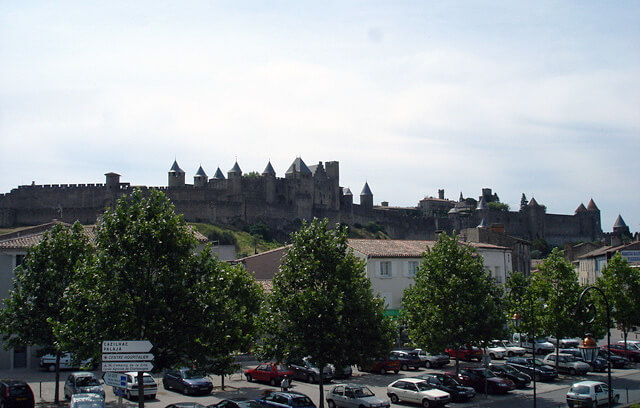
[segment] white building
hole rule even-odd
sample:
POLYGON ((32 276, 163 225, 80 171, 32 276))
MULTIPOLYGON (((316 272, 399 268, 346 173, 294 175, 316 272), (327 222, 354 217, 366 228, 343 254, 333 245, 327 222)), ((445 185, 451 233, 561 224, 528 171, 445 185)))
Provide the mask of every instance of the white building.
MULTIPOLYGON (((432 248, 436 241, 416 240, 388 240, 348 239, 349 246, 354 250, 354 255, 366 261, 366 273, 372 284, 372 289, 386 300, 388 310, 393 311, 400 309, 404 290, 413 284, 415 274, 422 261, 422 255, 427 247, 432 248)), ((512 271, 511 249, 495 245, 479 243, 461 242, 462 245, 467 245, 474 248, 483 259, 485 270, 499 283, 504 283, 512 271)))

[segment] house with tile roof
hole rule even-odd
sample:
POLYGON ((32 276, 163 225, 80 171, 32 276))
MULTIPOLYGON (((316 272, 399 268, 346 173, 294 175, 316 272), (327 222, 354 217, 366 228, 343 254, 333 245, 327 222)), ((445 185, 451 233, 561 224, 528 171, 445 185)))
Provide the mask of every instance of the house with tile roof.
POLYGON ((590 285, 595 284, 596 280, 602 275, 602 271, 606 264, 616 252, 620 252, 623 257, 629 262, 632 267, 640 267, 640 241, 636 241, 628 244, 612 246, 606 246, 596 249, 581 256, 578 259, 577 271, 580 284, 585 285, 590 285))

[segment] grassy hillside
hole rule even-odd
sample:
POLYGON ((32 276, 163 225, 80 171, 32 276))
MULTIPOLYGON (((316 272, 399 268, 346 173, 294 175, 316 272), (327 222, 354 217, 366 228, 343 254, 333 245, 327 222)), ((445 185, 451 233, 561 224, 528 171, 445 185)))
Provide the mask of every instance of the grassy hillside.
POLYGON ((238 258, 254 254, 263 252, 280 247, 284 244, 273 240, 265 239, 265 234, 268 239, 268 232, 252 230, 253 234, 248 231, 241 230, 231 226, 225 226, 202 223, 189 223, 201 233, 209 238, 210 241, 218 241, 220 245, 235 245, 238 258))

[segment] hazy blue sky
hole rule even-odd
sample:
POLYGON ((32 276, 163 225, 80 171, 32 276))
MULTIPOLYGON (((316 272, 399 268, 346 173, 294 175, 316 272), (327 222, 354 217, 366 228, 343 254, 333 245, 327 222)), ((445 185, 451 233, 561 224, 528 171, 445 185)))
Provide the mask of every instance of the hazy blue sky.
POLYGON ((390 205, 411 206, 443 187, 448 198, 457 199, 460 193, 477 198, 483 187, 490 187, 515 210, 523 193, 548 207, 548 212, 572 214, 579 204, 593 198, 602 211, 603 230, 610 231, 619 212, 633 231, 640 231, 640 2, 632 1, 487 1, 347 1, 325 2, 291 1, 0 1, 0 193, 29 183, 102 183, 106 172, 115 171, 133 185, 166 186, 168 171, 175 157, 190 181, 200 164, 211 177, 218 166, 226 173, 237 159, 242 171, 262 171, 269 159, 280 177, 297 155, 307 163, 340 160, 341 184, 358 196, 366 180, 374 193, 374 202, 389 201, 390 205))

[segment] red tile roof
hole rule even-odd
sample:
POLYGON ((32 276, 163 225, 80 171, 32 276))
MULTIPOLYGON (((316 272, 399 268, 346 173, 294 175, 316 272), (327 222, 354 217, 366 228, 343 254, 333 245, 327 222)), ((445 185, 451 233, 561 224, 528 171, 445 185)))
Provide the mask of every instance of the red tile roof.
MULTIPOLYGON (((422 240, 387 240, 365 239, 348 239, 349 246, 358 252, 371 257, 388 258, 414 258, 421 257, 427 247, 432 248, 436 241, 422 240)), ((461 244, 467 245, 473 248, 480 249, 485 249, 508 250, 509 248, 490 244, 466 242, 461 242, 461 244)))

